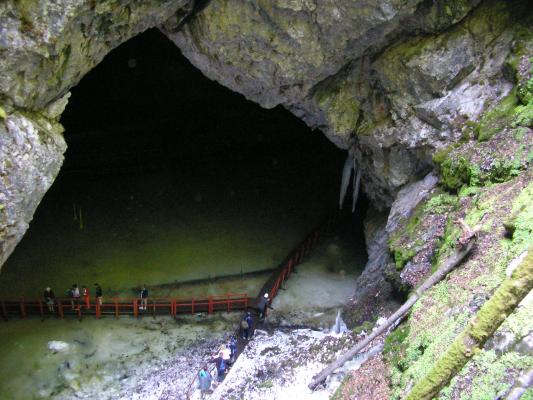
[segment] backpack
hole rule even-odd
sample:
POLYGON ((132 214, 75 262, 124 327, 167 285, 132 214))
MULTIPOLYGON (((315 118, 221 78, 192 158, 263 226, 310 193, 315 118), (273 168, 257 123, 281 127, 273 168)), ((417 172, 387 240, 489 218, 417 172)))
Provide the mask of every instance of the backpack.
POLYGON ((220 362, 219 369, 220 371, 224 371, 226 368, 226 363, 224 359, 222 358, 220 362))
POLYGON ((243 319, 241 322, 241 328, 244 329, 249 329, 249 325, 247 321, 243 319))

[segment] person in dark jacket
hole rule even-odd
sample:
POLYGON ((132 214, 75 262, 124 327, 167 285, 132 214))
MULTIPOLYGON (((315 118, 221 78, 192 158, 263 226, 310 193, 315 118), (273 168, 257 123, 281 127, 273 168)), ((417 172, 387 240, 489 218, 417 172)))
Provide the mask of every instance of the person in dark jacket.
POLYGON ((242 338, 245 339, 249 339, 251 336, 251 334, 253 326, 253 319, 250 312, 248 311, 244 316, 242 320, 241 321, 241 328, 242 338))
POLYGON ((265 292, 263 296, 260 300, 258 304, 259 314, 259 319, 263 321, 266 317, 267 311, 268 308, 272 308, 270 305, 270 301, 269 294, 265 292))
POLYGON ((235 360, 235 358, 237 351, 237 341, 235 337, 236 336, 231 336, 229 344, 230 352, 230 360, 231 364, 233 364, 235 360))
POLYGON ((96 301, 101 307, 102 303, 102 290, 101 286, 97 283, 94 284, 95 288, 95 295, 96 301))
POLYGON ((226 372, 227 366, 225 361, 223 352, 220 352, 218 356, 218 357, 212 359, 211 362, 214 362, 216 366, 217 372, 217 380, 218 382, 222 382, 224 378, 226 372))
POLYGON ((43 295, 44 300, 47 305, 48 309, 50 312, 54 312, 55 299, 55 295, 53 291, 52 291, 50 287, 47 287, 44 292, 43 295))

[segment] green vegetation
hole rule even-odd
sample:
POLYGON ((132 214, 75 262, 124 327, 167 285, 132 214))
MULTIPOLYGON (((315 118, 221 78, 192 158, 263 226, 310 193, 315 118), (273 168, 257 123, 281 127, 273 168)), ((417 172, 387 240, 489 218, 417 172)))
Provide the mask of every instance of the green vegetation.
MULTIPOLYGON (((436 359, 449 348, 460 331, 466 327, 471 315, 467 304, 477 297, 476 303, 484 301, 481 293, 488 294, 500 285, 505 276, 505 270, 510 261, 522 253, 532 241, 533 229, 533 182, 521 190, 520 179, 513 182, 480 187, 473 191, 463 189, 460 194, 464 196, 468 195, 466 208, 460 209, 459 197, 438 192, 421 207, 426 211, 417 215, 417 223, 420 229, 432 210, 449 205, 451 209, 443 237, 436 246, 435 265, 455 247, 461 230, 451 222, 456 218, 456 212, 465 213, 463 217, 466 223, 472 227, 483 221, 482 231, 495 235, 493 224, 500 207, 511 211, 504 213, 510 215, 506 223, 512 230, 510 237, 497 240, 466 265, 454 272, 454 283, 443 281, 428 291, 413 308, 410 318, 387 339, 385 349, 386 357, 392 370, 391 379, 394 400, 406 396, 402 389, 421 380, 434 365, 436 359), (512 190, 518 190, 511 205, 506 203, 512 190)), ((488 361, 491 355, 481 351, 461 373, 474 382, 468 384, 472 391, 461 395, 461 399, 493 398, 489 394, 509 386, 509 380, 503 379, 496 384, 490 380, 490 376, 515 376, 517 368, 532 361, 531 357, 522 359, 514 352, 504 355, 496 361, 488 361), (513 361, 517 365, 513 370, 513 361)), ((506 327, 520 338, 529 332, 528 323, 532 317, 533 307, 522 310, 518 317, 513 314, 512 327, 506 327)), ((483 329, 474 329, 471 334, 477 338, 487 335, 486 324, 483 329)), ((450 399, 449 390, 445 390, 439 398, 450 399)), ((452 376, 458 372, 459 368, 454 370, 452 376)), ((497 312, 491 309, 491 315, 497 312)), ((416 237, 416 230, 411 236, 416 237)))
POLYGON ((405 349, 404 342, 408 336, 410 327, 408 324, 403 324, 398 327, 391 333, 386 337, 383 350, 383 353, 394 367, 401 371, 405 371, 408 367, 406 364, 405 349))
POLYGON ((443 194, 438 194, 430 198, 425 204, 424 208, 424 212, 431 214, 441 214, 453 211, 458 207, 459 203, 458 197, 447 193, 441 193, 443 194))
POLYGON ((518 102, 518 99, 514 90, 509 95, 502 100, 498 105, 483 115, 475 131, 478 141, 486 141, 502 130, 504 127, 508 126, 512 122, 515 108, 518 102))
POLYGON ((468 360, 477 352, 517 305, 533 287, 533 251, 530 252, 513 273, 510 278, 506 279, 489 301, 485 304, 448 349, 446 353, 437 361, 431 370, 423 379, 419 381, 410 393, 406 400, 413 400, 432 399, 437 395, 442 387, 448 384, 451 378, 457 374, 468 360))
POLYGON ((0 106, 0 119, 1 119, 5 120, 7 117, 7 115, 4 109, 0 106))

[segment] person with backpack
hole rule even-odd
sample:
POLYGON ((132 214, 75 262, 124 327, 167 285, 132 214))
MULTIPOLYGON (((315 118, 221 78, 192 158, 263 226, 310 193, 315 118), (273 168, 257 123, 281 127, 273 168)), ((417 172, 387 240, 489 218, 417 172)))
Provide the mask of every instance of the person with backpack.
POLYGON ((210 373, 208 372, 208 368, 205 364, 201 369, 198 374, 199 383, 199 387, 201 392, 201 398, 203 399, 211 387, 212 378, 210 373))
POLYGON ((224 355, 222 351, 220 351, 218 357, 217 357, 211 360, 211 361, 215 363, 217 371, 217 380, 218 382, 222 382, 224 378, 226 372, 227 366, 226 362, 224 359, 224 355))
POLYGON ((233 364, 235 360, 235 358, 237 351, 237 340, 236 340, 235 336, 232 335, 230 339, 229 345, 230 353, 230 363, 233 364))
POLYGON ((252 320, 251 313, 247 312, 241 321, 240 327, 241 327, 242 338, 247 340, 250 336, 250 330, 252 326, 252 320))

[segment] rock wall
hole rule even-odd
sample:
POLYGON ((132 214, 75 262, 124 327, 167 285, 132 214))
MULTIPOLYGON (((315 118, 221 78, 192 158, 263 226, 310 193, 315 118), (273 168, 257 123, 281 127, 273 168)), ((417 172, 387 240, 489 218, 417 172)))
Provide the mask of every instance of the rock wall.
MULTIPOLYGON (((389 207, 403 186, 423 176, 433 168, 431 157, 435 150, 459 139, 466 121, 475 120, 481 112, 507 95, 513 84, 508 65, 512 60, 523 16, 528 16, 527 2, 484 0, 356 0, 319 1, 313 0, 214 0, 208 3, 189 0, 102 0, 10 1, 0 4, 0 108, 4 111, 8 137, 20 120, 15 116, 23 114, 30 125, 38 124, 32 115, 39 115, 55 124, 65 105, 69 88, 73 86, 113 48, 134 35, 150 27, 159 26, 194 64, 209 77, 267 108, 282 105, 304 120, 310 127, 320 129, 340 148, 354 147, 363 170, 363 188, 378 209, 389 207), (197 13, 191 18, 195 3, 197 13)), ((49 169, 48 164, 60 165, 64 145, 45 145, 41 156, 2 162, 0 231, 5 249, 12 249, 19 240, 39 201, 57 173, 57 168, 49 169), (15 179, 25 164, 38 172, 46 184, 37 185, 36 181, 15 179), (22 202, 13 197, 14 192, 35 196, 36 201, 22 202)), ((21 155, 25 150, 13 151, 18 142, 11 141, 1 151, 21 155)), ((18 132, 28 132, 24 126, 17 126, 18 132)), ((0 258, 0 263, 10 252, 6 250, 0 258)))
POLYGON ((179 32, 165 31, 193 63, 208 76, 266 107, 282 104, 312 127, 321 129, 338 147, 347 148, 355 143, 364 169, 364 189, 380 208, 390 206, 399 188, 430 170, 433 151, 461 137, 461 128, 465 121, 476 119, 484 109, 508 93, 512 85, 506 66, 522 8, 527 7, 519 2, 475 1, 390 1, 354 2, 349 0, 330 2, 280 0, 272 2, 233 0, 223 0, 214 2, 179 32))
MULTIPOLYGON (((58 174, 66 147, 58 120, 67 103, 70 89, 113 48, 133 36, 164 21, 179 23, 192 9, 190 0, 108 1, 64 0, 48 1, 11 1, 0 2, 0 106, 0 174, 2 178, 0 182, 0 266, 4 263, 24 234, 40 201, 58 174)), ((98 110, 94 110, 94 116, 98 118, 98 110)))

